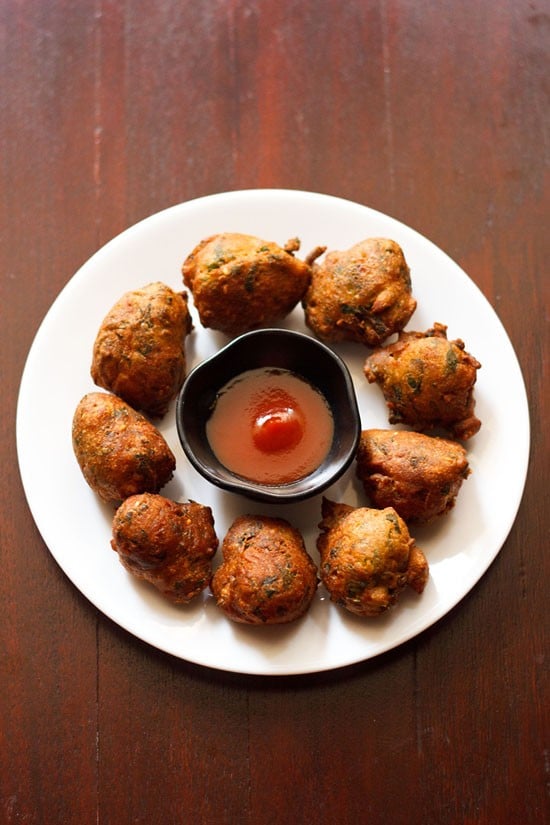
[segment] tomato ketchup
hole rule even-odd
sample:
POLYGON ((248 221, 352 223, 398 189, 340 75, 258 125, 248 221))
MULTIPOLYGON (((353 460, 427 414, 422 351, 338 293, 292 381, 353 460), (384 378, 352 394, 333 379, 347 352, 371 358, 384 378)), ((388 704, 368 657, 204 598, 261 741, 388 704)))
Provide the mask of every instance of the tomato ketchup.
POLYGON ((207 438, 214 453, 224 466, 244 478, 261 483, 276 485, 297 481, 312 472, 321 464, 328 452, 333 441, 334 423, 330 409, 322 393, 302 377, 290 371, 277 368, 259 368, 244 372, 225 385, 218 393, 213 411, 206 425, 207 438))

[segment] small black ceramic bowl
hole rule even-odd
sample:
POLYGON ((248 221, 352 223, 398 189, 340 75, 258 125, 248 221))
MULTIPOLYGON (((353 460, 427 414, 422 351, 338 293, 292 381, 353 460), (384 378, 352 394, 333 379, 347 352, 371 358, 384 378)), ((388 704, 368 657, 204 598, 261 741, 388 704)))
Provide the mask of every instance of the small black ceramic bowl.
POLYGON ((194 368, 187 377, 177 399, 176 410, 177 431, 184 451, 192 464, 203 477, 220 488, 258 500, 275 503, 287 503, 307 498, 319 493, 336 481, 350 465, 355 456, 361 429, 359 413, 353 385, 348 369, 340 357, 328 347, 306 334, 280 329, 264 329, 246 333, 231 341, 217 353, 194 368), (206 423, 215 405, 217 394, 230 381, 246 371, 266 367, 289 370, 307 381, 323 394, 331 410, 334 422, 334 434, 332 444, 322 464, 308 475, 296 481, 276 485, 254 482, 233 473, 221 463, 211 449, 206 433, 206 423))

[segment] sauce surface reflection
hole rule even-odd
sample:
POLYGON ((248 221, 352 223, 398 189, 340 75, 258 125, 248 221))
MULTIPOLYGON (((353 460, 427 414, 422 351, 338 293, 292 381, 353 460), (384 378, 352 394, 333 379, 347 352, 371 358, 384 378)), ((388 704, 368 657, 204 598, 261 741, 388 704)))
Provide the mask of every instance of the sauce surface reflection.
POLYGON ((275 485, 297 481, 312 472, 322 463, 332 444, 334 429, 332 414, 322 393, 304 379, 293 372, 277 368, 260 368, 244 372, 225 385, 218 394, 213 411, 206 425, 207 438, 213 451, 221 463, 230 470, 246 479, 261 483, 275 485))

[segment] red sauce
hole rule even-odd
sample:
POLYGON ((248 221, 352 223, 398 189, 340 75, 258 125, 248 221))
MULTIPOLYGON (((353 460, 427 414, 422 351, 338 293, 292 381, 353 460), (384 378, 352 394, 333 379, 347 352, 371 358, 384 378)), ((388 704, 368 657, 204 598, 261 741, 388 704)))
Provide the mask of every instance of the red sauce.
POLYGON ((274 485, 296 481, 314 471, 322 462, 331 446, 334 427, 332 415, 324 396, 308 382, 292 372, 275 368, 261 368, 245 372, 227 384, 218 395, 213 412, 206 425, 207 438, 216 456, 228 469, 249 480, 274 485))

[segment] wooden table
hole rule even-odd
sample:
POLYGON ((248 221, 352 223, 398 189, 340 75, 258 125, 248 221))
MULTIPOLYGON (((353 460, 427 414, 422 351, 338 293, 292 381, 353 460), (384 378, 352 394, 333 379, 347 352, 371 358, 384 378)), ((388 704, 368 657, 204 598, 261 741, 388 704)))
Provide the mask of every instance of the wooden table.
POLYGON ((124 3, 113 0, 1 0, 0 5, 0 146, 2 369, 2 468, 0 623, 0 823, 251 823, 461 823, 494 825, 548 822, 548 650, 548 358, 548 67, 550 16, 543 0, 377 0, 191 0, 124 3), (527 484, 517 519, 500 553, 477 585, 449 614, 416 638, 378 657, 333 672, 267 679, 212 670, 162 654, 112 623, 80 594, 53 560, 32 520, 18 474, 14 425, 19 382, 29 347, 47 309, 80 265, 114 235, 159 209, 209 193, 264 187, 303 189, 349 198, 400 219, 442 247, 477 283, 500 317, 517 352, 529 395, 533 445, 527 484))

